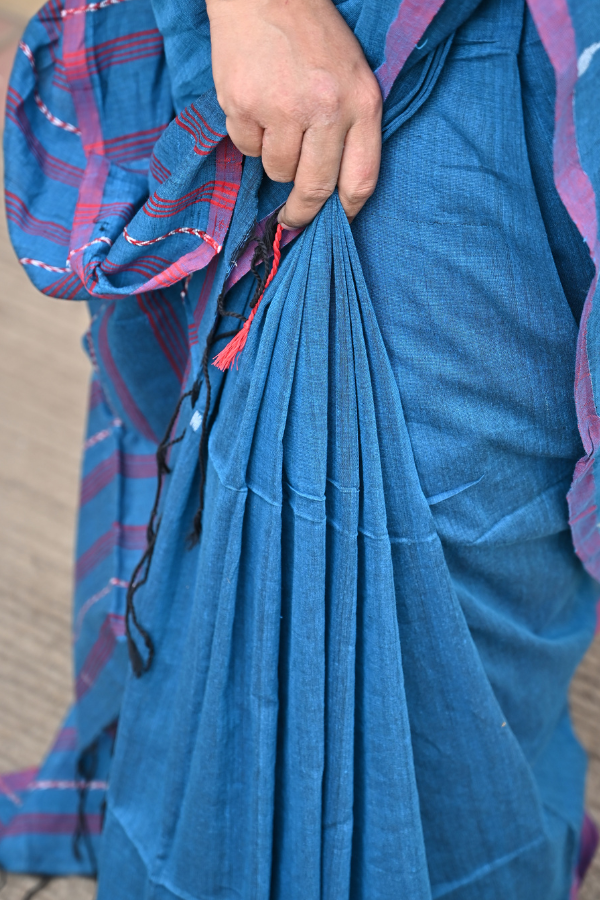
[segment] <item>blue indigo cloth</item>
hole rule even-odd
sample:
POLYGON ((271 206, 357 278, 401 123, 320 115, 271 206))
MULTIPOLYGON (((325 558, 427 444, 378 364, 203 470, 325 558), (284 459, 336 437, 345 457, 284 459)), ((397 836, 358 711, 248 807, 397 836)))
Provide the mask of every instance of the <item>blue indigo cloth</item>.
MULTIPOLYGON (((208 337, 231 331, 231 314, 247 314, 255 284, 248 272, 254 242, 290 188, 265 180, 259 160, 242 159, 227 137, 211 83, 206 11, 188 15, 182 4, 129 2, 45 8, 26 33, 12 82, 6 144, 11 235, 24 265, 47 294, 89 300, 94 315, 86 342, 94 367, 95 420, 88 439, 81 520, 75 628, 77 687, 73 744, 88 767, 70 789, 45 795, 52 811, 78 818, 79 871, 99 867, 99 899, 319 898, 567 900, 577 871, 586 760, 569 724, 568 682, 594 633, 596 590, 591 574, 599 575, 595 489, 595 306, 597 135, 591 101, 599 80, 600 16, 590 7, 557 0, 379 4, 349 0, 338 7, 362 42, 385 95, 382 173, 376 192, 350 228, 335 195, 302 235, 290 234, 281 266, 256 315, 238 366, 225 375, 201 364, 208 337), (141 678, 126 677, 124 590, 143 545, 155 484, 152 456, 178 401, 195 385, 178 410, 159 507, 160 525, 146 581, 135 596, 137 616, 154 643, 153 663, 141 678), (142 102, 130 102, 118 87, 131 72, 144 72, 142 102), (204 475, 201 540, 188 544, 204 475), (103 750, 119 715, 113 762, 103 750), (573 117, 573 93, 578 75, 586 92, 573 117), (102 836, 98 803, 111 776, 102 836), (98 741, 93 777, 88 758, 98 741), (155 51, 133 50, 147 39, 155 51)), ((3 794, 0 861, 9 868, 66 871, 68 826, 44 846, 35 828, 19 832, 19 808, 3 794)), ((28 797, 32 811, 43 797, 32 775, 28 797)), ((27 778, 14 776, 13 795, 25 797, 27 778)), ((143 660, 148 649, 133 631, 143 660)))

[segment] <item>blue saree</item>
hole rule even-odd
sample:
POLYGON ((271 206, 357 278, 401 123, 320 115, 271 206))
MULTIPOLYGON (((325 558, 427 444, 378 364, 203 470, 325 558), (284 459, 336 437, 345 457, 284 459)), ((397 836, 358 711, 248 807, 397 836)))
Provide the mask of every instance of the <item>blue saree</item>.
MULTIPOLYGON (((568 722, 567 685, 594 632, 596 588, 598 570, 595 516, 594 298, 596 252, 594 122, 578 98, 575 123, 587 177, 572 146, 573 35, 600 30, 597 12, 556 3, 486 0, 482 3, 342 3, 339 8, 360 39, 385 95, 382 173, 376 192, 350 229, 335 195, 302 235, 290 234, 277 277, 265 295, 237 368, 226 374, 201 366, 208 338, 231 330, 229 314, 246 314, 255 284, 249 272, 253 243, 290 188, 265 180, 259 160, 242 159, 228 140, 211 85, 205 11, 132 0, 85 13, 47 6, 31 26, 15 69, 6 138, 7 189, 14 198, 10 232, 23 263, 48 294, 89 300, 94 315, 86 343, 96 372, 82 492, 76 607, 76 705, 67 726, 75 734, 71 754, 48 757, 80 789, 53 793, 18 782, 20 809, 3 796, 0 861, 9 868, 52 872, 93 871, 99 858, 99 898, 247 898, 568 898, 577 871, 586 760, 568 722), (135 596, 137 651, 148 672, 127 677, 124 592, 142 550, 155 484, 152 456, 178 401, 178 408, 147 579, 135 596), (142 66, 122 48, 153 40, 160 30, 166 55, 152 54, 151 90, 124 124, 117 66, 142 66), (34 232, 60 188, 67 247, 34 232), (64 825, 42 836, 18 821, 38 822, 42 802, 64 825), (201 540, 188 547, 198 504, 200 472, 204 478, 201 540), (58 134, 52 156, 26 126, 35 112, 42 136, 58 134), (64 23, 61 37, 49 36, 48 20, 64 23), (94 746, 95 763, 74 774, 94 746), (53 41, 63 41, 62 71, 53 41)), ((600 79, 599 61, 580 47, 581 85, 600 79)))

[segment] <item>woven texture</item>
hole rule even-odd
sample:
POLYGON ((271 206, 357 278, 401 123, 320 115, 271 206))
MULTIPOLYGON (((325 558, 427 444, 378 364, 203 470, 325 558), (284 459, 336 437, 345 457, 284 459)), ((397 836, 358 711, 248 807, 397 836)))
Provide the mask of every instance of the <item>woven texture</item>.
MULTIPOLYGON (((94 745, 96 773, 86 781, 87 843, 74 863, 72 837, 81 795, 47 793, 48 814, 64 816, 64 831, 23 828, 7 794, 0 856, 11 868, 89 872, 102 852, 100 896, 217 896, 222 887, 239 896, 565 897, 571 886, 581 823, 584 761, 565 715, 568 682, 593 633, 595 589, 572 553, 564 499, 581 447, 571 392, 579 317, 578 414, 586 451, 594 433, 588 334, 593 325, 590 258, 550 182, 554 61, 558 101, 569 102, 573 83, 548 39, 545 53, 522 3, 485 2, 469 21, 467 3, 449 20, 432 4, 407 5, 375 21, 366 3, 354 23, 386 96, 382 181, 351 233, 335 197, 289 249, 255 319, 239 368, 226 377, 211 369, 215 418, 209 445, 204 530, 196 550, 184 549, 197 499, 198 441, 207 385, 202 382, 196 408, 182 407, 155 555, 138 609, 156 644, 156 662, 143 680, 129 683, 122 709, 103 846, 97 840, 110 748, 126 673, 122 601, 128 577, 143 547, 154 479, 152 455, 181 389, 193 383, 224 284, 228 309, 243 312, 252 293, 243 248, 254 226, 283 201, 287 188, 264 181, 259 162, 241 159, 229 141, 203 65, 197 83, 209 93, 181 109, 184 89, 176 73, 170 86, 151 8, 133 1, 82 10, 47 6, 25 35, 9 99, 8 158, 20 162, 8 172, 10 231, 24 265, 46 293, 89 300, 94 314, 86 345, 95 366, 77 562, 76 646, 77 704, 47 764, 47 778, 71 777, 84 749, 94 745), (142 72, 156 94, 123 115, 117 97, 119 65, 142 72), (121 50, 147 40, 145 56, 121 50)), ((593 457, 587 458, 571 493, 576 542, 594 571, 594 538, 576 530, 593 512, 593 457)), ((580 191, 563 197, 594 253, 585 193, 589 182, 579 180, 580 191)), ((177 6, 155 10, 169 59, 178 56, 177 6)), ((10 791, 38 814, 41 794, 15 780, 10 791)), ((531 4, 544 40, 551 4, 531 4)), ((556 166, 570 162, 567 129, 556 166)))

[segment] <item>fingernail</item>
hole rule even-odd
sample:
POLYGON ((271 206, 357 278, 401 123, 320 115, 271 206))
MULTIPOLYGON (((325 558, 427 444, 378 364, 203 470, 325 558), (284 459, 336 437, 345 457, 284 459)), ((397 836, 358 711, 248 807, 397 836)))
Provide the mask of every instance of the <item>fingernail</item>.
POLYGON ((279 211, 277 218, 277 222, 281 225, 284 230, 293 230, 292 226, 287 225, 284 220, 285 205, 279 211))

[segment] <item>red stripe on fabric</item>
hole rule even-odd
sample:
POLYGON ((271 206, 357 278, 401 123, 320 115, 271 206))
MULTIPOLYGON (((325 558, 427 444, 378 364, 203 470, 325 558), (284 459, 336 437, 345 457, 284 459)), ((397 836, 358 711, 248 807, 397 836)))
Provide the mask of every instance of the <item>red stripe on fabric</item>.
POLYGON ((105 218, 114 217, 122 219, 126 221, 132 217, 135 211, 135 205, 129 202, 102 204, 98 207, 95 205, 88 205, 80 201, 77 205, 74 215, 74 226, 79 227, 85 225, 93 225, 99 223, 105 218))
POLYGON ((579 330, 576 363, 575 396, 579 430, 587 456, 578 463, 569 495, 570 520, 575 548, 582 561, 594 577, 600 577, 600 536, 595 496, 594 453, 600 442, 600 420, 596 411, 587 350, 587 330, 597 284, 600 259, 598 243, 596 200, 592 185, 581 164, 576 141, 574 114, 574 95, 577 78, 577 50, 574 28, 566 0, 527 0, 541 39, 555 71, 556 81, 555 129, 554 150, 554 176, 556 185, 563 202, 587 243, 596 267, 596 273, 585 303, 579 330))
POLYGON ((443 4, 445 0, 401 0, 398 12, 388 31, 386 36, 384 60, 374 73, 379 81, 384 100, 388 95, 396 78, 416 45, 443 4))
POLYGON ((70 59, 71 72, 77 77, 85 76, 86 70, 90 75, 95 74, 115 65, 122 64, 144 58, 152 58, 160 55, 163 50, 163 44, 162 37, 156 28, 119 37, 72 53, 70 59))
POLYGON ((97 144, 88 144, 88 151, 102 155, 105 154, 115 161, 120 162, 132 161, 149 156, 157 141, 168 125, 168 123, 163 123, 153 128, 142 131, 124 134, 115 138, 105 139, 97 144))
POLYGON ((211 128, 206 122, 195 105, 193 104, 184 110, 176 117, 176 121, 179 126, 193 137, 194 141, 194 152, 200 155, 207 155, 225 136, 211 128))
POLYGON ((44 28, 48 36, 50 48, 60 37, 60 33, 59 22, 61 22, 61 6, 55 0, 51 0, 41 8, 37 14, 37 18, 44 28))
POLYGON ((165 218, 176 214, 197 203, 204 202, 212 203, 222 208, 233 208, 237 199, 238 187, 235 183, 209 181, 190 192, 174 199, 163 198, 155 191, 144 206, 144 212, 151 217, 165 218))
POLYGON ((147 129, 125 134, 114 138, 104 140, 103 145, 107 148, 121 146, 121 145, 135 143, 141 139, 147 138, 156 140, 165 129, 168 123, 164 123, 151 129, 147 129))
POLYGON ((98 348, 100 356, 110 379, 128 416, 135 427, 144 436, 157 444, 158 440, 146 418, 138 407, 115 362, 110 349, 108 338, 108 324, 114 311, 114 306, 110 306, 102 318, 99 329, 98 340, 98 348))
POLYGON ((17 195, 7 190, 5 194, 7 218, 19 227, 25 233, 44 238, 63 247, 67 247, 69 242, 69 230, 65 227, 51 221, 38 219, 30 213, 25 204, 17 195))
POLYGON ((25 112, 22 99, 13 88, 9 87, 7 94, 6 117, 18 127, 22 134, 32 155, 36 160, 42 171, 47 177, 73 187, 79 187, 85 171, 70 164, 49 153, 33 132, 28 118, 25 112))
POLYGON ((215 254, 215 250, 208 243, 202 242, 199 247, 181 257, 162 271, 153 276, 141 286, 141 291, 150 291, 163 289, 177 283, 197 271, 205 267, 215 254))
POLYGON ((52 85, 58 89, 66 91, 69 91, 69 87, 63 61, 58 59, 55 64, 52 80, 52 85))
POLYGON ((162 184, 171 176, 171 172, 160 162, 153 152, 150 162, 149 171, 152 177, 158 182, 162 184))
POLYGON ((64 276, 60 279, 44 289, 44 293, 50 296, 57 297, 63 299, 73 299, 84 286, 78 276, 74 272, 64 276))

